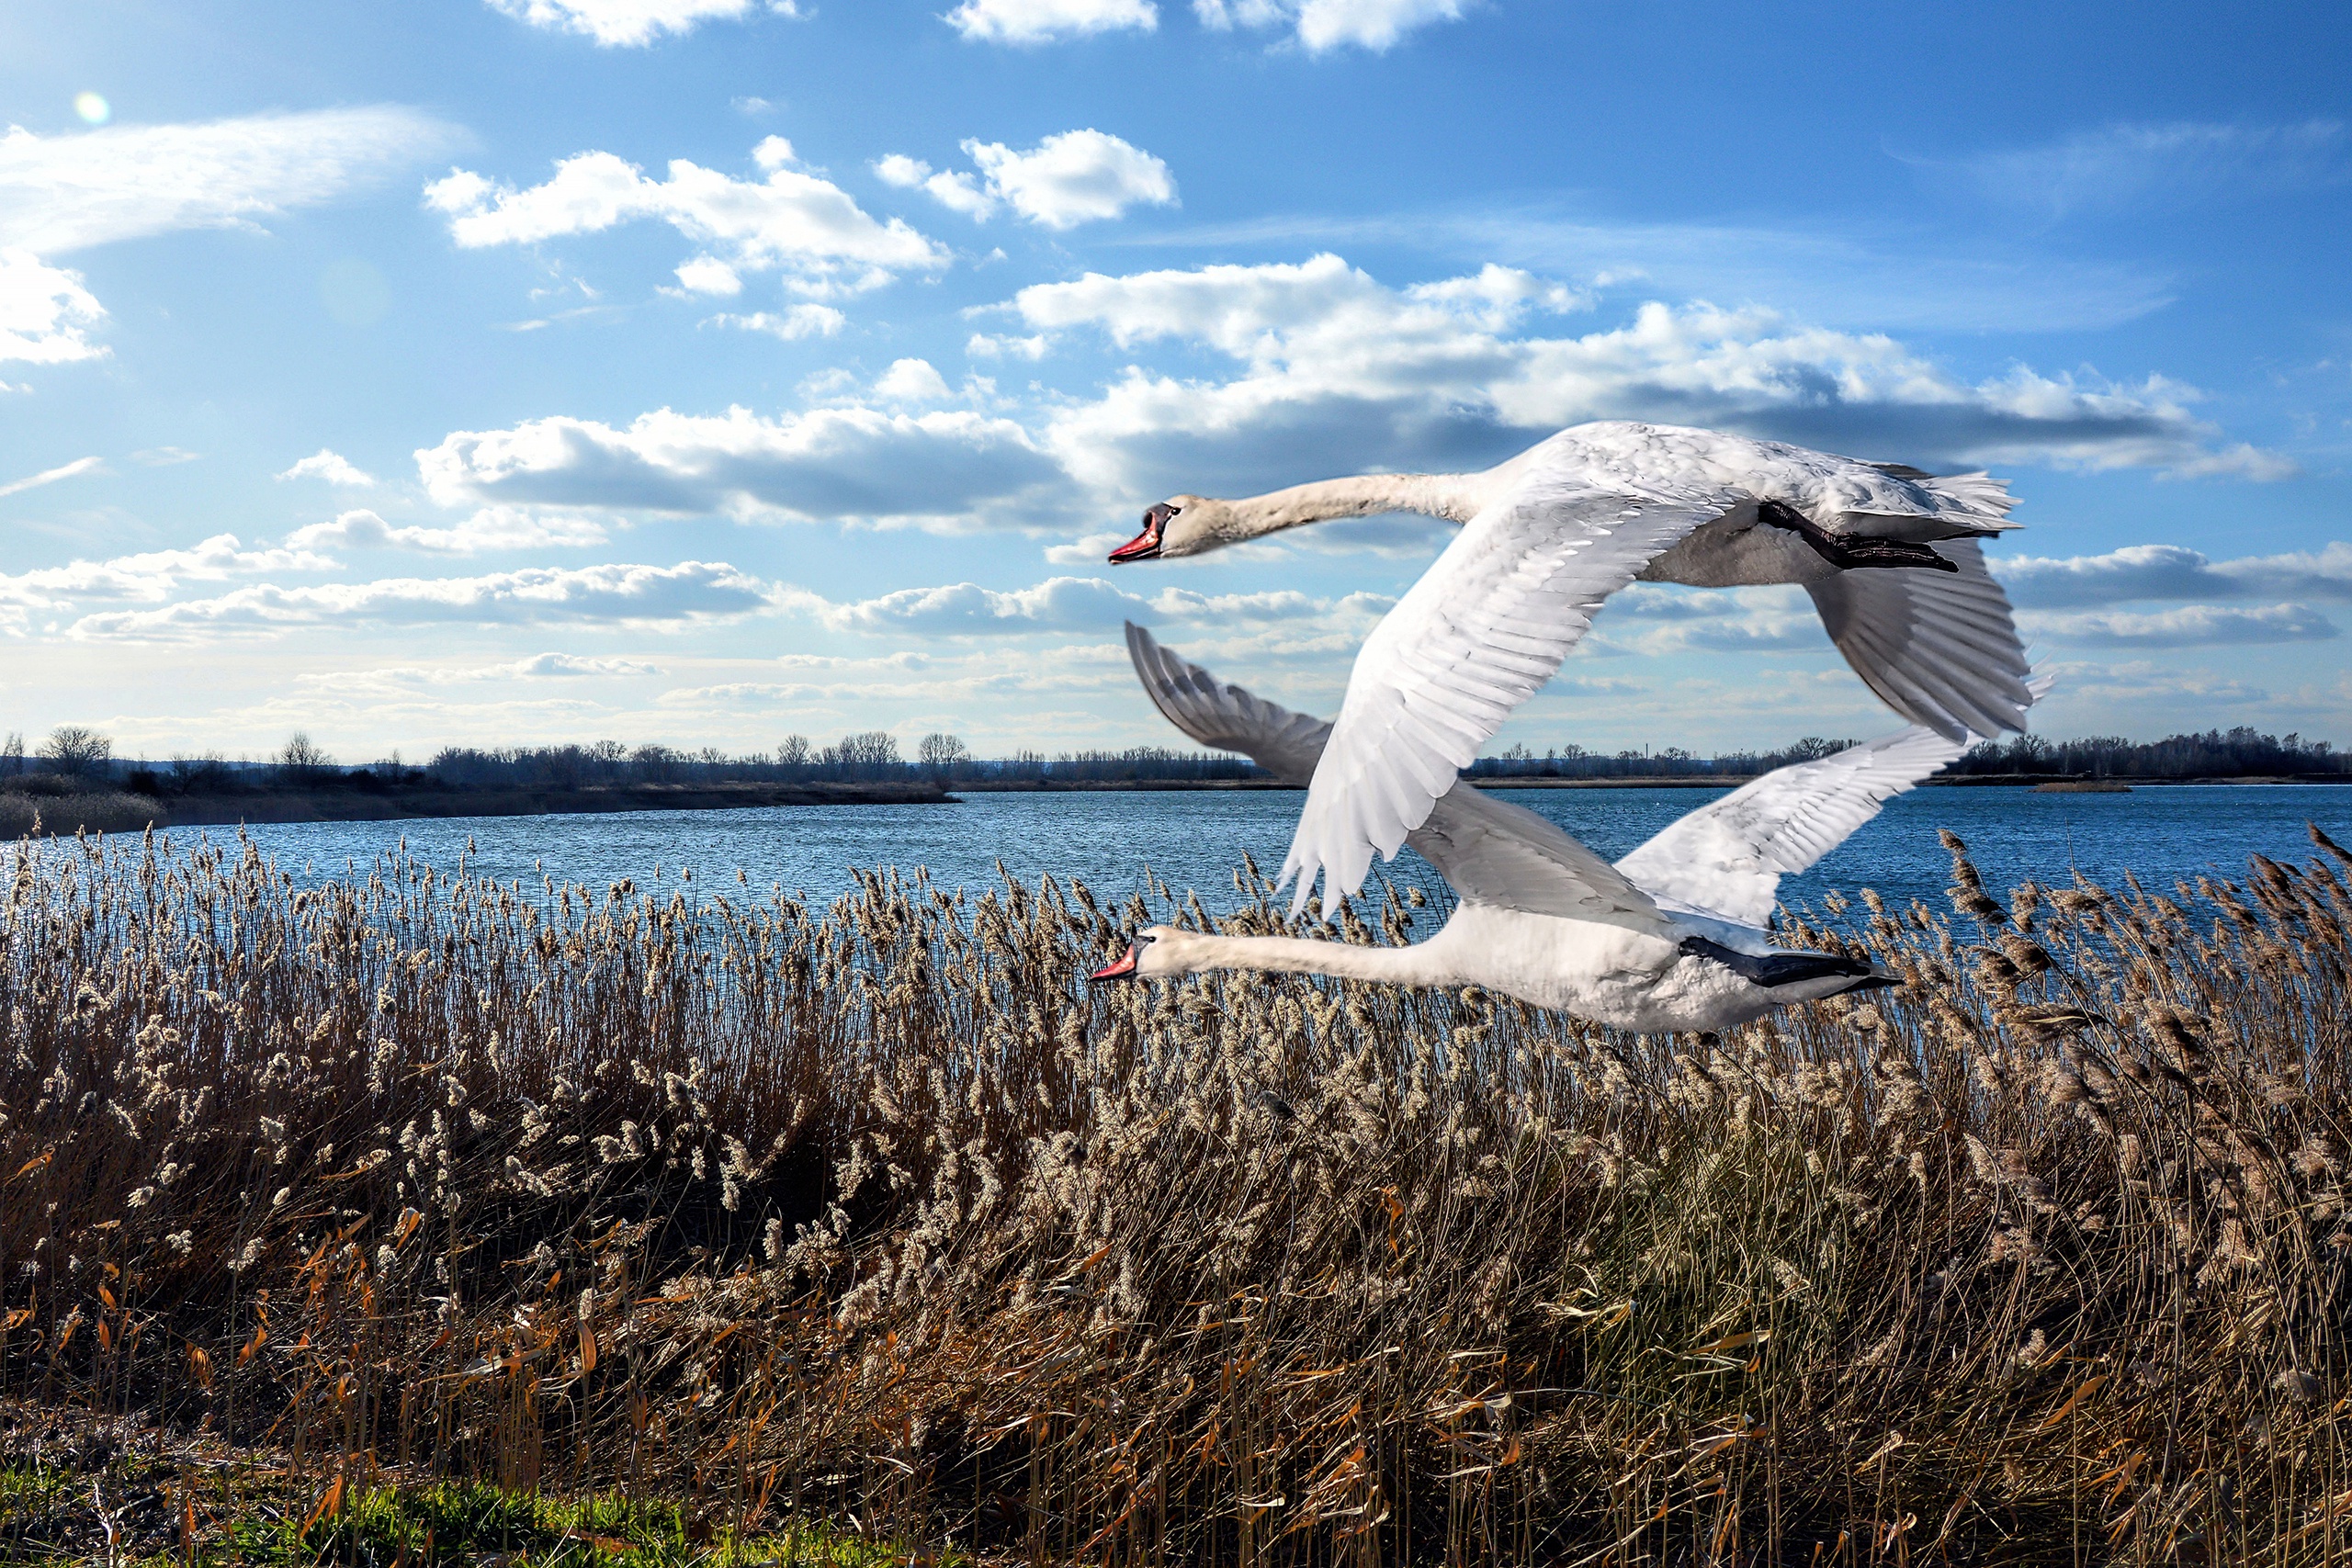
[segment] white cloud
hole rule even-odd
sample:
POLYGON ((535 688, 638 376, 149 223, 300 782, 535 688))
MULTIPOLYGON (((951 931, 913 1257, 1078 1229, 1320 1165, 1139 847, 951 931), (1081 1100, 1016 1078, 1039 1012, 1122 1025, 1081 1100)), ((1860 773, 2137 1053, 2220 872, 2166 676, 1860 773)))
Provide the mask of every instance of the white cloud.
POLYGON ((875 174, 886 183, 901 188, 922 188, 950 209, 981 221, 992 215, 997 204, 996 197, 980 188, 970 175, 960 172, 933 172, 928 164, 901 154, 888 154, 874 163, 875 174))
POLYGON ((642 47, 664 33, 685 34, 705 20, 740 18, 758 8, 769 9, 790 17, 803 14, 792 0, 762 8, 752 0, 488 0, 493 8, 537 27, 560 29, 587 36, 601 47, 642 47))
POLYGON ((674 271, 681 286, 687 292, 721 297, 731 297, 741 292, 742 286, 741 278, 732 266, 713 257, 698 256, 680 265, 674 271))
POLYGON ((2205 601, 2244 598, 2352 600, 2352 545, 2336 540, 2319 550, 2216 561, 2184 547, 2158 545, 2128 546, 2099 556, 2067 558, 1995 558, 1994 568, 2016 604, 2022 608, 2061 608, 2165 600, 2205 601))
POLYGON ((1148 0, 965 0, 944 17, 968 40, 1032 44, 1118 29, 1154 30, 1158 25, 1157 6, 1148 0))
POLYGON ((180 230, 240 224, 292 209, 322 203, 452 146, 464 133, 420 111, 394 105, 291 114, 263 115, 191 124, 118 127, 44 138, 13 126, 0 139, 0 247, 17 246, 43 255, 180 230))
POLYGON ((704 622, 739 618, 769 606, 768 586, 726 564, 686 561, 669 567, 613 563, 573 569, 535 568, 462 578, 402 578, 300 587, 257 584, 209 599, 183 602, 151 610, 106 613, 85 616, 70 629, 79 638, 178 639, 223 633, 267 633, 320 625, 532 625, 583 623, 672 629, 704 622))
POLYGON ((0 497, 10 496, 64 479, 100 470, 104 466, 101 458, 95 457, 85 457, 0 486, 0 497))
POLYGON ((910 357, 896 360, 874 386, 874 397, 882 401, 919 404, 945 401, 955 394, 934 367, 925 360, 910 357))
POLYGON ((712 323, 776 337, 786 342, 815 336, 836 336, 847 321, 842 311, 829 306, 804 302, 788 307, 781 312, 754 312, 747 314, 721 314, 711 319, 712 323))
POLYGON ((1089 221, 1115 218, 1135 205, 1174 205, 1177 188, 1165 162, 1114 135, 1087 129, 1046 136, 1036 147, 1018 152, 1001 143, 966 140, 961 147, 980 170, 980 181, 963 172, 934 173, 926 163, 900 154, 887 155, 873 165, 878 178, 902 188, 922 188, 950 209, 983 222, 1003 203, 1027 220, 1058 231, 1089 221))
POLYGON ((1236 27, 1295 27, 1297 39, 1313 53, 1349 44, 1384 51, 1416 28, 1442 20, 1458 19, 1464 8, 1464 0, 1193 0, 1195 13, 1204 24, 1219 31, 1236 27))
POLYGON ((454 527, 393 526, 370 509, 348 510, 329 522, 306 525, 288 535, 285 542, 289 548, 403 548, 427 553, 467 556, 509 550, 588 547, 606 541, 605 526, 591 519, 546 513, 525 507, 494 506, 482 508, 454 527))
POLYGON ((61 567, 38 569, 12 575, 0 575, 0 604, 59 610, 85 599, 159 604, 187 581, 215 581, 267 572, 322 570, 337 563, 294 544, 276 548, 244 549, 235 536, 222 533, 189 547, 137 553, 101 560, 78 560, 61 567))
POLYGON ((797 518, 888 520, 958 517, 1061 479, 1060 468, 1015 422, 963 410, 897 414, 853 405, 765 419, 738 406, 718 416, 683 415, 665 409, 639 416, 627 429, 560 416, 530 421, 508 430, 454 433, 417 457, 427 490, 445 505, 474 501, 634 508, 682 513, 724 511, 751 516, 772 513, 797 518))
POLYGON ((2062 215, 2086 210, 2114 211, 2196 198, 2267 191, 2339 178, 2345 169, 2346 127, 2335 121, 2313 120, 2297 125, 2248 126, 2216 123, 2118 124, 2075 133, 2043 146, 1980 154, 1955 166, 1989 196, 2062 215))
POLYGON ((587 657, 558 652, 548 652, 483 667, 399 666, 363 671, 298 671, 294 680, 302 687, 357 696, 379 692, 523 680, 645 677, 663 674, 662 668, 647 661, 614 657, 587 657))
MULTIPOLYGON (((1566 338, 1521 334, 1528 314, 1574 305, 1575 298, 1506 268, 1398 292, 1328 254, 1298 265, 1223 265, 1031 286, 1012 302, 1027 326, 1057 333, 1092 325, 1122 349, 1166 339, 1205 344, 1241 363, 1243 373, 1226 381, 1180 380, 1132 367, 1096 400, 1056 412, 1047 440, 1079 477, 1129 491, 1259 487, 1379 465, 1464 468, 1498 459, 1535 433, 1597 418, 1637 418, 1739 428, 1838 449, 1946 464, 2037 462, 2092 470, 2140 466, 2181 474, 2214 465, 2213 430, 2191 412, 2195 390, 2154 377, 2134 386, 2017 368, 1973 385, 1892 337, 1810 327, 1763 310, 1644 304, 1625 325, 1566 338)), ((2272 458, 2238 471, 2268 478, 2287 466, 2272 458)))
POLYGON ((2321 613, 2294 603, 2248 609, 2197 604, 2153 613, 2099 611, 2068 614, 2020 613, 2019 628, 2029 636, 2077 644, 2156 648, 2277 643, 2330 639, 2339 635, 2336 627, 2321 613))
POLYGON ((1172 205, 1176 199, 1175 185, 1165 162, 1115 136, 1089 128, 1045 137, 1037 147, 1019 152, 1001 143, 964 142, 962 147, 981 170, 990 190, 1023 217, 1051 230, 1066 230, 1082 222, 1115 218, 1133 205, 1172 205))
POLYGON ((1125 620, 1159 619, 1223 624, 1286 623, 1338 618, 1352 623, 1378 617, 1394 603, 1380 595, 1359 592, 1336 601, 1318 601, 1295 590, 1208 595, 1171 586, 1148 596, 1130 592, 1102 578, 1055 577, 1027 589, 1002 591, 969 582, 902 590, 861 601, 836 604, 805 592, 786 590, 780 602, 837 631, 966 637, 1116 628, 1125 620))
POLYGON ((1049 340, 1043 334, 1026 336, 981 334, 974 333, 965 345, 967 356, 983 358, 1017 357, 1034 361, 1043 360, 1049 347, 1049 340))
POLYGON ((331 449, 322 447, 320 451, 297 462, 274 477, 280 480, 317 479, 336 486, 359 488, 371 487, 376 479, 331 449))
POLYGON ((40 364, 57 364, 102 357, 109 352, 105 345, 91 343, 85 333, 106 317, 106 310, 83 285, 78 273, 46 265, 28 251, 0 248, 0 364, 13 360, 40 364))
POLYGON ((752 151, 765 180, 744 182, 683 159, 671 161, 666 180, 649 179, 639 167, 605 152, 587 152, 561 161, 547 183, 519 189, 460 169, 424 188, 427 205, 447 215, 452 237, 462 247, 520 244, 602 231, 639 218, 664 220, 691 240, 723 254, 696 257, 680 269, 681 280, 695 287, 719 284, 718 266, 734 273, 780 270, 794 288, 806 294, 829 295, 877 287, 901 272, 936 272, 949 264, 949 253, 898 219, 878 222, 833 183, 789 166, 796 159, 788 141, 769 136, 752 151))

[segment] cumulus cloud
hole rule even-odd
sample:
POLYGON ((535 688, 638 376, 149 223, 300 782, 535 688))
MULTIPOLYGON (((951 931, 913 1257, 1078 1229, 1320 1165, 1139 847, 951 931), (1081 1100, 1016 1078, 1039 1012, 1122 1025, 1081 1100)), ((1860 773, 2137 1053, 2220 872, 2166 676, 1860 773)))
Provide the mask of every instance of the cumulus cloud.
POLYGON ((1155 30, 1159 13, 1152 0, 965 0, 944 17, 967 40, 1021 44, 1034 44, 1120 29, 1155 30))
POLYGON ((797 341, 814 336, 837 336, 847 321, 842 312, 830 306, 806 302, 793 305, 779 312, 762 311, 744 314, 721 314, 711 319, 709 323, 773 336, 785 341, 797 341))
POLYGON ((362 671, 299 671, 294 678, 300 686, 357 695, 380 691, 529 680, 655 676, 663 672, 661 667, 646 661, 616 657, 590 657, 557 652, 546 652, 510 661, 472 667, 398 666, 362 671))
POLYGON ((571 569, 535 568, 469 577, 432 579, 401 578, 293 587, 259 583, 209 599, 185 601, 153 609, 86 615, 70 629, 74 637, 169 640, 229 633, 270 633, 320 625, 535 625, 584 623, 670 629, 750 615, 769 606, 768 586, 728 564, 687 561, 672 566, 610 564, 571 569))
POLYGON ((1067 230, 1083 222, 1116 218, 1135 205, 1174 205, 1176 186, 1165 162, 1114 135, 1089 129, 1046 136, 1036 147, 1019 152, 1001 143, 967 140, 960 145, 979 169, 979 179, 960 172, 934 173, 926 163, 896 153, 877 161, 874 170, 885 182, 906 188, 922 188, 955 211, 985 221, 1002 203, 1028 220, 1052 230, 1067 230))
POLYGON ((901 154, 888 154, 876 161, 873 166, 876 176, 887 184, 901 188, 922 188, 949 209, 981 221, 992 215, 998 204, 996 196, 981 188, 971 175, 958 171, 934 172, 927 163, 901 154))
POLYGON ((1955 165, 1965 177, 1991 197, 2063 216, 2080 211, 2116 211, 2217 196, 2276 190, 2341 177, 2346 166, 2346 130, 2340 122, 2316 119, 2295 125, 2254 126, 2213 123, 2117 124, 2077 132, 2041 146, 1986 152, 1955 165))
POLYGON ((346 511, 331 521, 302 526, 288 536, 285 545, 295 549, 345 548, 403 548, 425 553, 467 556, 509 550, 586 547, 606 541, 605 526, 594 520, 519 507, 495 506, 483 508, 453 527, 394 526, 370 509, 346 511))
POLYGON ((38 364, 58 364, 102 357, 108 352, 105 345, 90 342, 85 333, 103 320, 107 312, 74 271, 48 266, 26 250, 0 248, 0 363, 14 360, 38 364))
POLYGON ((850 406, 764 419, 740 406, 715 417, 651 412, 623 428, 557 415, 494 432, 457 432, 416 456, 428 491, 446 505, 472 501, 568 506, 631 507, 678 513, 724 511, 749 516, 773 513, 805 520, 911 520, 961 517, 1061 478, 1059 467, 1015 422, 968 411, 934 411, 918 414, 850 406))
POLYGON ((1022 289, 1011 306, 1029 327, 1057 333, 1091 326, 1122 349, 1162 339, 1204 344, 1240 363, 1242 373, 1227 380, 1179 379, 1132 367, 1094 401, 1057 411, 1047 441, 1083 479, 1145 492, 1294 482, 1306 471, 1345 472, 1377 465, 1465 468, 1497 460, 1534 434, 1595 418, 1636 418, 1740 428, 1849 451, 1952 465, 2031 461, 2094 470, 2138 466, 2181 474, 2226 468, 2253 478, 2277 477, 2290 466, 2265 453, 2235 457, 2213 446, 2214 431, 2191 412, 2195 390, 2157 378, 2131 386, 2018 368, 1970 384, 1892 337, 1814 328, 1763 310, 1644 304, 1628 323, 1571 337, 1527 333, 1529 316, 1577 306, 1580 298, 1507 267, 1406 290, 1391 289, 1330 254, 1306 262, 1083 277, 1022 289))
POLYGON ((274 477, 280 480, 317 479, 336 486, 361 488, 372 486, 376 481, 373 478, 331 449, 322 447, 320 451, 297 462, 274 477))
POLYGON ((14 126, 0 137, 0 247, 18 247, 43 255, 186 229, 235 225, 334 198, 451 147, 464 133, 429 115, 396 105, 260 116, 187 124, 116 127, 45 138, 14 126))
POLYGON ((1353 593, 1336 601, 1322 601, 1291 589, 1237 594, 1207 594, 1171 586, 1148 596, 1130 592, 1101 578, 1057 577, 1025 589, 996 590, 967 582, 902 590, 862 601, 834 603, 806 592, 787 591, 782 603, 838 631, 964 637, 1114 629, 1125 621, 1156 619, 1227 624, 1283 623, 1338 617, 1353 622, 1383 615, 1394 602, 1377 594, 1353 593))
POLYGON ((2214 561, 2194 549, 2166 545, 2129 546, 2098 556, 2065 558, 1995 558, 1994 569, 2019 608, 2064 608, 2151 601, 2222 600, 2249 598, 2352 600, 2352 545, 2336 540, 2318 550, 2214 561))
POLYGON ((924 359, 909 357, 896 360, 875 384, 874 394, 876 399, 889 402, 921 404, 945 401, 953 396, 952 390, 936 368, 924 359))
POLYGON ((1204 25, 1214 29, 1278 27, 1295 28, 1296 39, 1313 53, 1348 44, 1385 51, 1414 29, 1438 21, 1458 19, 1464 8, 1464 0, 1193 0, 1194 12, 1204 25))
POLYGON ((791 17, 803 14, 794 0, 762 6, 753 0, 488 0, 492 8, 537 27, 564 30, 587 36, 601 47, 643 47, 665 33, 684 34, 705 20, 739 18, 762 8, 791 17))
POLYGON ((102 459, 94 456, 80 458, 0 486, 0 497, 10 496, 62 480, 101 470, 103 467, 102 459))
POLYGON ((949 253, 898 219, 879 222, 831 182, 792 166, 797 161, 787 141, 771 135, 757 145, 752 157, 766 177, 744 181, 680 158, 669 163, 667 179, 650 179, 639 167, 605 152, 588 152, 562 160, 546 183, 519 189, 460 169, 425 187, 426 205, 447 215, 452 237, 461 247, 521 244, 592 232, 639 219, 658 219, 717 254, 695 258, 678 270, 683 282, 707 292, 728 292, 721 276, 775 270, 800 293, 827 296, 880 286, 902 272, 936 272, 948 265, 949 253))
POLYGON ((2197 604, 2156 612, 2098 611, 2067 614, 2025 613, 2018 616, 2020 627, 2029 636, 2083 645, 2161 648, 2285 643, 2335 638, 2339 631, 2323 614, 2299 604, 2283 604, 2247 609, 2197 604))
POLYGON ((247 550, 234 535, 221 533, 189 547, 137 553, 99 560, 78 560, 61 567, 37 569, 12 575, 0 574, 0 604, 61 610, 82 599, 158 604, 188 581, 215 581, 268 572, 331 570, 336 562, 296 545, 247 550))

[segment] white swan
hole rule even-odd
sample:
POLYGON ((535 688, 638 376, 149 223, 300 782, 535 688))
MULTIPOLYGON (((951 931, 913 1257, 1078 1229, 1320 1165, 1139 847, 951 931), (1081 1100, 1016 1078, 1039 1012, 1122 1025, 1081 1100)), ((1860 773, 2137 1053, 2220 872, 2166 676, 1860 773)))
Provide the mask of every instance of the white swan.
POLYGON ((1711 586, 1800 582, 1813 596, 1832 638, 1863 681, 1904 717, 1954 741, 2023 728, 2029 668, 2005 594, 1985 570, 1976 540, 2010 527, 2005 485, 1982 474, 1938 479, 1899 465, 1874 465, 1777 443, 1680 427, 1606 422, 1570 428, 1483 474, 1366 476, 1306 485, 1237 502, 1180 495, 1149 510, 1141 535, 1111 556, 1114 562, 1193 554, 1313 521, 1410 509, 1464 523, 1461 532, 1365 642, 1283 869, 1301 908, 1321 874, 1328 897, 1358 889, 1376 851, 1390 857, 1513 710, 1551 677, 1607 596, 1637 579, 1711 586))
MULTIPOLYGON (((1898 795, 1958 757, 1967 745, 1915 726, 1815 761, 1780 769, 1683 818, 1611 866, 1547 820, 1456 780, 1407 840, 1453 886, 1461 901, 1448 923, 1430 940, 1400 949, 1279 937, 1234 937, 1157 925, 1138 933, 1125 955, 1094 975, 1096 980, 1170 976, 1223 968, 1318 974, 1418 986, 1473 985, 1633 1031, 1715 1030, 1740 1024, 1781 1005, 1894 982, 1890 976, 1852 957, 1774 947, 1767 931, 1780 875, 1807 869, 1898 795)), ((1271 704, 1186 661, 1130 624, 1129 652, 1152 700, 1177 727, 1201 744, 1244 753, 1283 780, 1302 783, 1313 773, 1334 726, 1271 704)))

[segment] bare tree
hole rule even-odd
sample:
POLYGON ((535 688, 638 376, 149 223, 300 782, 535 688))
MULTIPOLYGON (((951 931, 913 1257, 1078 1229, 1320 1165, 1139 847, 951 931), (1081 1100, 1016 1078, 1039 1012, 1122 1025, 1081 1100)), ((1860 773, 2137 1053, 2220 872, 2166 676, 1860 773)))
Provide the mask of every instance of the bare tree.
POLYGON ((959 737, 945 732, 933 732, 922 737, 918 745, 918 757, 922 765, 937 778, 944 779, 953 776, 956 771, 971 761, 971 754, 966 744, 959 737))
POLYGON ((219 750, 209 750, 203 753, 175 758, 172 763, 173 783, 182 794, 206 790, 218 790, 226 786, 230 778, 230 769, 219 750))
POLYGON ((790 769, 806 768, 813 760, 812 748, 807 737, 799 734, 790 734, 776 748, 775 760, 781 766, 790 769))
POLYGON ((291 781, 310 781, 322 774, 333 766, 333 758, 303 731, 296 731, 281 749, 276 760, 280 777, 291 781))
POLYGON ((112 755, 112 739, 84 726, 67 725, 53 729, 39 754, 57 773, 80 779, 104 774, 112 755))
POLYGON ((9 731, 0 745, 0 774, 13 776, 23 773, 25 764, 24 739, 20 731, 9 731))

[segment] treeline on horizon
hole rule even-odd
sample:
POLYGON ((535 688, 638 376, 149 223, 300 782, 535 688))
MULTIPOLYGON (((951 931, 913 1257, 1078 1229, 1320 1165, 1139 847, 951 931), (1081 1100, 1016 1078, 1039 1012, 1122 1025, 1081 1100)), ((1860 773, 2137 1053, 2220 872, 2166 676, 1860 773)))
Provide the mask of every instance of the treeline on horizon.
MULTIPOLYGON (((979 758, 955 734, 923 735, 910 757, 888 731, 856 731, 827 746, 790 734, 772 750, 729 754, 715 747, 688 750, 606 739, 584 744, 444 749, 422 766, 391 758, 366 764, 342 764, 299 731, 268 760, 231 761, 215 751, 159 761, 115 758, 110 739, 85 727, 65 726, 29 753, 20 734, 0 738, 0 790, 122 789, 155 796, 246 793, 288 788, 559 790, 672 784, 831 783, 1124 783, 1242 781, 1271 776, 1240 756, 1150 746, 979 758)), ((2242 726, 2139 743, 2118 736, 2057 740, 2029 733, 1975 746, 1947 771, 1962 776, 2147 779, 2345 775, 2352 755, 2293 733, 2278 738, 2242 726)), ((1680 747, 1624 749, 1611 754, 1567 744, 1539 754, 1521 744, 1477 761, 1465 772, 1472 779, 1746 777, 1831 755, 1853 741, 1809 736, 1776 750, 1737 750, 1705 757, 1680 747)))

